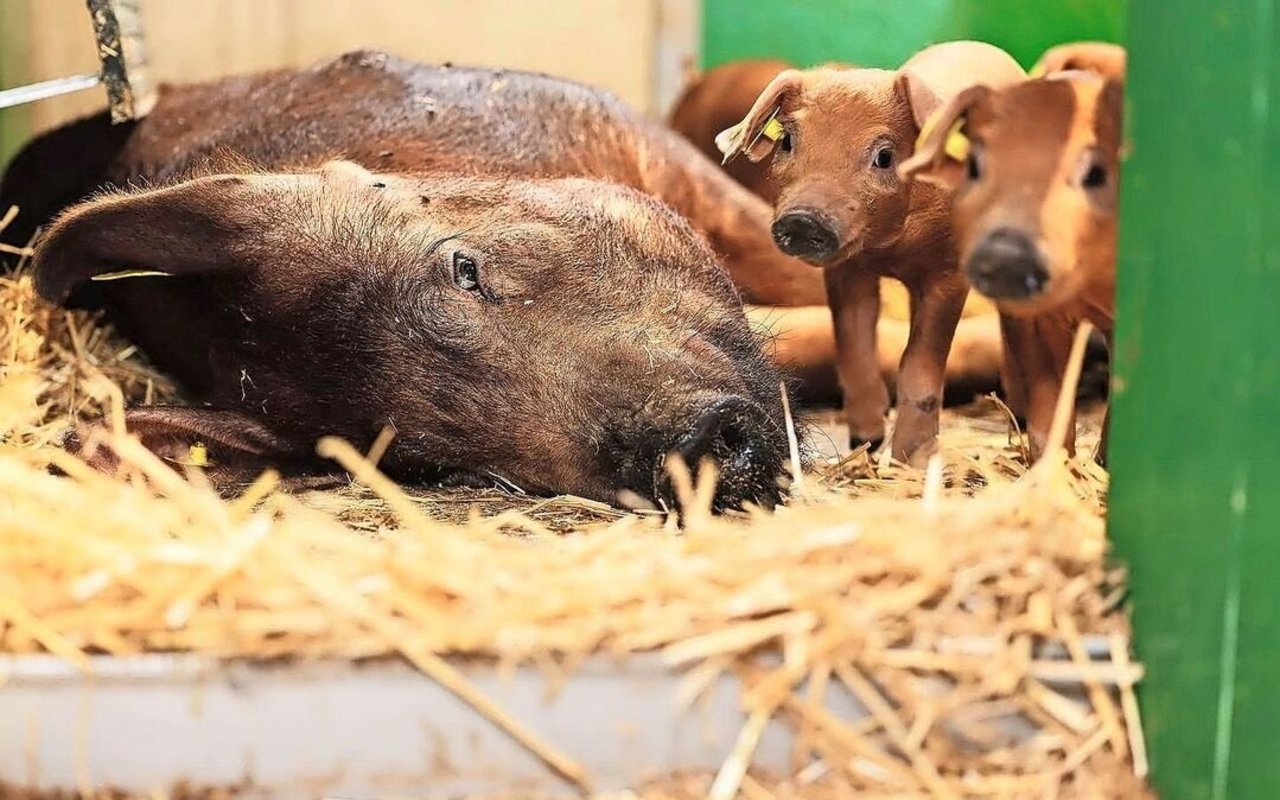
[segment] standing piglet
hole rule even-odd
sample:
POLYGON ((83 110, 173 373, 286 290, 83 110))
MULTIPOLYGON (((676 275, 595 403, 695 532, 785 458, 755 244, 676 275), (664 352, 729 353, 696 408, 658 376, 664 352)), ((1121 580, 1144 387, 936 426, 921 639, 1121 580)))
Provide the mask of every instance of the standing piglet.
POLYGON ((839 372, 851 444, 882 442, 889 394, 876 365, 876 324, 879 308, 879 276, 896 278, 908 288, 912 309, 910 335, 899 369, 893 456, 919 466, 935 451, 946 361, 969 287, 959 272, 950 219, 949 194, 941 188, 900 179, 897 164, 910 155, 927 117, 963 89, 979 83, 999 88, 1025 79, 1025 73, 1006 52, 980 42, 950 42, 926 48, 897 70, 822 68, 784 71, 773 80, 739 124, 723 132, 718 142, 727 162, 741 154, 756 162, 773 153, 772 175, 778 189, 772 232, 779 249, 826 269, 828 297, 836 327, 839 372))
MULTIPOLYGON (((999 91, 976 86, 955 97, 931 122, 915 156, 901 165, 902 175, 954 192, 954 226, 963 269, 975 289, 998 303, 1012 367, 1026 388, 1027 425, 1033 459, 1044 452, 1074 332, 1082 320, 1089 320, 1110 339, 1114 315, 1116 221, 1122 128, 1122 84, 1099 73, 1067 70, 999 91)), ((1068 426, 1067 450, 1073 450, 1075 426, 1068 426)), ((1123 53, 1105 63, 1123 65, 1123 53)))

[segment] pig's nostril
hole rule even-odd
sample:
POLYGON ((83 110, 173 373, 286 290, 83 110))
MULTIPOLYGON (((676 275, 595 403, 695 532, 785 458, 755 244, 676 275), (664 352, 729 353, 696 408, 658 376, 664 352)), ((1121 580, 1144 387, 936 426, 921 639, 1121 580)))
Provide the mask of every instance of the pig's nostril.
POLYGON ((970 256, 964 270, 975 290, 995 300, 1025 300, 1042 293, 1049 283, 1049 274, 1035 243, 1026 235, 1010 229, 999 229, 982 240, 970 256))
POLYGON ((787 254, 811 260, 822 261, 834 257, 839 245, 838 236, 831 226, 813 211, 802 210, 789 212, 781 216, 773 223, 772 232, 775 241, 779 248, 787 254))
MULTIPOLYGON (((776 505, 781 498, 777 480, 782 464, 780 443, 772 441, 766 434, 764 412, 758 406, 741 397, 728 397, 719 399, 697 411, 685 433, 678 438, 668 451, 680 456, 692 471, 696 472, 707 459, 716 465, 719 479, 715 501, 716 508, 740 507, 747 500, 768 507, 776 505)), ((665 476, 654 476, 659 484, 666 484, 665 476)))
POLYGON ((707 458, 719 461, 728 456, 735 456, 737 450, 746 442, 740 418, 745 403, 737 398, 726 398, 715 403, 701 411, 695 419, 687 434, 679 439, 674 450, 682 457, 691 468, 696 468, 702 459, 707 458))

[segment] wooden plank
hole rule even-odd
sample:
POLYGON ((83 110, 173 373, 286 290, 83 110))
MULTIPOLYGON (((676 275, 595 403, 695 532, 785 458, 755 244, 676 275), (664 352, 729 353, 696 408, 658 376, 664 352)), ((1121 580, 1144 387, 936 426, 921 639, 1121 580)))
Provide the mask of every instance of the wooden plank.
MULTIPOLYGON (((509 67, 549 73, 608 88, 643 111, 657 112, 656 49, 654 43, 661 18, 658 0, 548 0, 530 4, 515 0, 369 0, 359 3, 334 0, 142 0, 142 16, 154 78, 172 83, 289 66, 303 66, 345 51, 365 47, 382 49, 421 61, 509 67)), ((29 59, 6 47, 6 57, 26 66, 31 80, 96 70, 91 29, 83 0, 2 0, 5 17, 19 13, 19 22, 5 25, 6 37, 28 42, 29 59)), ((31 110, 32 125, 41 130, 102 107, 104 98, 92 92, 40 103, 31 110)))
POLYGON ((653 94, 652 111, 666 116, 684 88, 687 71, 699 67, 701 47, 701 4, 684 0, 658 0, 655 5, 656 20, 653 41, 653 94))
MULTIPOLYGON (((40 80, 82 73, 98 73, 99 65, 92 25, 84 0, 17 0, 28 7, 27 37, 30 45, 29 70, 31 79, 40 80)), ((106 105, 105 91, 87 91, 34 104, 30 107, 32 129, 42 130, 64 121, 98 110, 106 105)))

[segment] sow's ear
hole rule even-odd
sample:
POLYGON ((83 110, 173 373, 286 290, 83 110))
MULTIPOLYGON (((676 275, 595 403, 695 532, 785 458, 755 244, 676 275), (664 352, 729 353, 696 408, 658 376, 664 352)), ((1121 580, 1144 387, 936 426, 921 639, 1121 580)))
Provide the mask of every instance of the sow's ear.
POLYGON ((899 175, 905 179, 914 179, 937 184, 952 190, 958 187, 963 179, 965 167, 971 145, 965 130, 969 113, 990 96, 992 89, 983 85, 976 85, 965 89, 926 120, 917 141, 914 154, 899 164, 899 175))
POLYGON ((247 249, 252 246, 253 232, 266 224, 275 199, 288 177, 220 175, 200 178, 167 188, 126 194, 107 195, 78 204, 61 216, 38 242, 33 262, 37 291, 48 300, 63 303, 75 287, 88 280, 149 274, 189 275, 228 272, 249 263, 247 249))
MULTIPOLYGON (((199 468, 218 488, 229 489, 235 485, 250 482, 268 467, 276 467, 297 489, 340 482, 336 468, 321 461, 309 445, 280 435, 256 419, 238 411, 198 407, 146 406, 128 410, 125 419, 126 430, 158 457, 178 469, 199 468)), ((119 456, 111 450, 104 423, 93 423, 69 434, 64 442, 66 449, 83 457, 90 465, 103 472, 115 473, 120 465, 119 456)))
POLYGON ((742 121, 718 134, 715 140, 717 147, 724 156, 723 163, 727 163, 745 152, 750 161, 758 162, 770 154, 782 133, 775 118, 782 108, 798 94, 802 87, 803 73, 797 70, 791 69, 778 74, 762 92, 742 121))

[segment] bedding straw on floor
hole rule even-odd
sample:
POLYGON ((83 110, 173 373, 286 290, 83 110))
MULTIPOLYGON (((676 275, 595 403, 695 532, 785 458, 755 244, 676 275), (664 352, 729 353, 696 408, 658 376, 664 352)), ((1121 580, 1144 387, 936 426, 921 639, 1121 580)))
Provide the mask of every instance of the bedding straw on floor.
POLYGON ((746 724, 719 774, 645 789, 647 797, 1111 797, 1141 797, 1145 764, 1132 687, 1141 670, 1128 662, 1128 626, 1119 605, 1124 576, 1109 566, 1102 519, 1106 475, 1092 466, 1049 464, 1026 475, 1000 415, 947 415, 944 469, 925 474, 883 467, 861 454, 809 474, 799 498, 777 513, 716 517, 694 510, 684 531, 654 515, 634 515, 575 498, 538 499, 493 492, 400 491, 342 441, 326 440, 320 446, 361 478, 345 490, 296 496, 276 492, 270 474, 228 502, 136 447, 116 441, 127 467, 120 478, 93 473, 55 446, 74 417, 120 414, 121 402, 172 398, 172 388, 142 365, 131 348, 87 315, 51 309, 24 279, 0 279, 0 652, 52 652, 82 665, 87 651, 123 655, 155 650, 192 650, 227 657, 328 656, 358 658, 399 654, 452 689, 574 783, 590 781, 555 741, 542 741, 477 694, 442 655, 488 655, 507 665, 534 663, 570 681, 574 664, 588 654, 656 650, 687 672, 687 702, 723 670, 743 676, 746 724), (768 718, 781 717, 799 733, 794 775, 769 778, 747 770, 757 736, 768 718), (850 692, 872 712, 870 721, 849 724, 823 710, 824 692, 850 692), (1020 717, 1038 732, 1019 745, 1006 739, 1000 721, 1020 717), (1082 638, 1108 641, 1113 658, 1089 663, 1082 638), (1084 680, 1088 702, 1067 698, 1062 686, 1084 680), (781 652, 780 662, 755 657, 767 649, 781 652))

